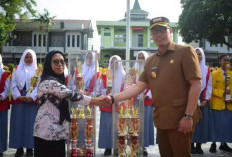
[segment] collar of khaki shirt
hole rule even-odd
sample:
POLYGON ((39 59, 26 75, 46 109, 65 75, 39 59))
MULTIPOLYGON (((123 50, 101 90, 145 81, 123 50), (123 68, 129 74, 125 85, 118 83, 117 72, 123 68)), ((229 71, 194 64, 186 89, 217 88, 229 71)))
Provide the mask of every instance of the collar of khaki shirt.
POLYGON ((167 50, 162 54, 159 50, 157 51, 156 55, 161 56, 168 52, 175 52, 175 43, 174 42, 170 42, 170 43, 167 50))

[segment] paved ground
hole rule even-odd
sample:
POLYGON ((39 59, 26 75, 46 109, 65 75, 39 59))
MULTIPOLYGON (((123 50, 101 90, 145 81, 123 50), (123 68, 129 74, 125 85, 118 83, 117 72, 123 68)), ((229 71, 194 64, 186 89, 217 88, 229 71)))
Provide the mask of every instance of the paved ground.
MULTIPOLYGON (((192 155, 192 157, 232 157, 232 153, 229 153, 218 150, 219 144, 218 142, 217 145, 217 152, 213 154, 209 152, 210 143, 207 143, 202 146, 204 153, 203 155, 192 155)), ((156 144, 155 146, 151 146, 148 148, 147 149, 149 154, 148 157, 157 157, 161 156, 159 154, 158 146, 156 144)), ((17 150, 13 149, 9 149, 5 152, 4 153, 4 157, 14 157, 15 151, 17 150)), ((103 157, 104 150, 103 149, 96 149, 96 156, 99 157, 103 157)), ((97 113, 97 121, 96 119, 97 124, 96 124, 98 129, 99 124, 99 115, 100 115, 98 111, 97 113)), ((232 147, 232 144, 227 144, 231 147, 232 147)), ((96 138, 97 142, 98 140, 98 135, 96 138)), ((99 130, 97 129, 97 136, 99 130)), ((95 147, 97 148, 97 146, 95 147)))

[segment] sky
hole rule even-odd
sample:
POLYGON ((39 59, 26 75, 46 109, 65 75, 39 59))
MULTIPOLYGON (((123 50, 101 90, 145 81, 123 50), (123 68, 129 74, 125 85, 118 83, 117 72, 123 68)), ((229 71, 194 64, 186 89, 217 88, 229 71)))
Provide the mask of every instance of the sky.
MULTIPOLYGON (((124 18, 125 13, 127 8, 127 0, 37 0, 37 10, 41 13, 43 13, 44 8, 50 12, 52 16, 56 16, 57 19, 80 19, 87 20, 116 21, 124 18)), ((139 3, 142 10, 149 12, 148 18, 151 18, 160 16, 164 16, 168 18, 172 22, 178 22, 179 15, 181 14, 181 10, 180 0, 139 0, 139 3)), ((130 8, 132 9, 134 4, 134 0, 130 0, 130 8)))

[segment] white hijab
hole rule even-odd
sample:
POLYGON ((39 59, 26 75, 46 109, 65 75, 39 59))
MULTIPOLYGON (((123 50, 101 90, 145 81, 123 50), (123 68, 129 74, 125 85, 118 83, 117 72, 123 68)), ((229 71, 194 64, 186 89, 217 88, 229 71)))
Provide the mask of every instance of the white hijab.
POLYGON ((3 68, 4 66, 2 62, 2 56, 0 54, 0 79, 1 81, 1 76, 5 70, 3 68))
POLYGON ((90 52, 86 54, 84 64, 83 62, 82 69, 82 74, 84 79, 84 83, 85 83, 84 89, 88 89, 90 82, 93 76, 94 74, 95 76, 95 65, 97 61, 97 72, 99 71, 98 64, 98 62, 96 58, 96 54, 92 52, 90 52), (91 64, 88 66, 86 63, 88 54, 91 54, 93 59, 92 60, 91 64))
POLYGON ((205 56, 204 51, 200 48, 195 48, 195 50, 199 50, 202 56, 202 60, 200 62, 201 73, 202 79, 201 77, 202 84, 201 91, 203 91, 206 86, 206 79, 208 71, 208 68, 205 64, 205 56))
POLYGON ((31 78, 34 76, 37 68, 37 61, 35 52, 31 49, 26 49, 23 54, 20 60, 20 62, 15 73, 18 86, 20 90, 22 90, 26 82, 26 90, 28 91, 30 87, 31 78), (31 53, 33 59, 32 64, 28 66, 25 62, 25 58, 28 53, 31 53))
MULTIPOLYGON (((149 56, 149 54, 145 51, 139 51, 136 57, 136 61, 137 61, 140 60, 138 58, 139 54, 143 54, 145 59, 145 63, 146 61, 149 56)), ((143 64, 139 64, 136 62, 135 65, 135 69, 138 69, 140 74, 142 71, 143 73, 144 67, 144 65, 143 64)))
MULTIPOLYGON (((126 75, 125 71, 122 66, 122 62, 118 62, 118 67, 114 73, 115 73, 115 77, 113 78, 112 76, 112 79, 114 79, 114 89, 113 94, 118 93, 119 93, 121 89, 121 85, 124 83, 125 77, 125 73, 126 75)), ((111 56, 111 57, 109 61, 108 69, 111 70, 111 71, 113 75, 113 69, 111 67, 111 63, 113 58, 118 58, 116 59, 120 61, 121 59, 118 55, 115 55, 111 56)))

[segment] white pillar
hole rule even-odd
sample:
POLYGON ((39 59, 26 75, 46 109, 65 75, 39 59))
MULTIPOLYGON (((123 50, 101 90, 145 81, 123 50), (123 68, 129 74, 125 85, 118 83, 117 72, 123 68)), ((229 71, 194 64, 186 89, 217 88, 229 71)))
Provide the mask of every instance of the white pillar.
POLYGON ((126 33, 126 60, 130 60, 130 0, 127 0, 127 18, 126 33))

